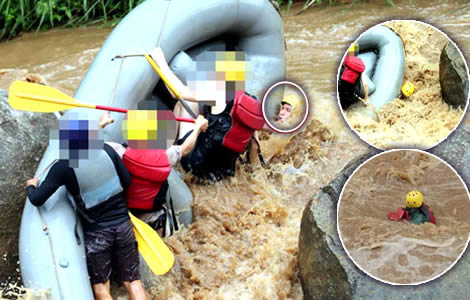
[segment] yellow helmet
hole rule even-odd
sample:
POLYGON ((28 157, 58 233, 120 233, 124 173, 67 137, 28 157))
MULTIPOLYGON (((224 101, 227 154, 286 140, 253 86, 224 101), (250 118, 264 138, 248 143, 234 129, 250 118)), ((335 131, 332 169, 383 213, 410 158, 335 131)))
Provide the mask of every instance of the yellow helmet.
POLYGON ((352 53, 351 52, 355 54, 353 55, 357 55, 359 52, 359 44, 356 42, 354 42, 350 47, 348 51, 348 52, 352 53))
POLYGON ((413 83, 409 82, 405 82, 402 86, 401 89, 402 93, 407 97, 409 97, 414 93, 415 87, 413 83))
POLYGON ((286 103, 294 107, 295 107, 302 103, 300 102, 302 101, 301 97, 298 96, 300 95, 292 94, 285 97, 281 100, 281 103, 286 103))
POLYGON ((423 202, 423 195, 421 192, 414 190, 412 191, 411 191, 407 194, 405 199, 406 203, 406 206, 410 208, 417 208, 422 206, 423 202))

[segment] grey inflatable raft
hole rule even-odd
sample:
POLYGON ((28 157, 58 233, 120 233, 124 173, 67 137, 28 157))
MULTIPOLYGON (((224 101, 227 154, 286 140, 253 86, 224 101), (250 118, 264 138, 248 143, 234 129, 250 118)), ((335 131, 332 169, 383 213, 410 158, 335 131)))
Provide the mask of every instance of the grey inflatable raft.
MULTIPOLYGON (((253 78, 246 83, 246 90, 250 93, 261 96, 271 83, 284 78, 285 67, 282 19, 267 0, 212 0, 198 1, 172 0, 169 4, 168 15, 161 39, 161 46, 167 58, 173 58, 180 50, 188 50, 189 54, 208 50, 204 42, 221 44, 228 40, 240 50, 245 52, 253 67, 253 78)), ((21 274, 26 287, 38 290, 48 290, 51 299, 94 299, 89 281, 83 244, 78 245, 74 235, 75 213, 62 186, 39 210, 26 201, 22 219, 19 245, 21 274)), ((156 47, 168 2, 161 0, 149 0, 136 7, 112 32, 101 49, 75 94, 75 98, 81 101, 107 105, 111 104, 111 97, 118 74, 120 62, 111 60, 115 55, 139 52, 141 48, 147 51, 156 47)), ((120 75, 119 83, 113 105, 117 107, 136 108, 138 102, 151 97, 159 78, 144 58, 125 59, 120 75)), ((105 140, 122 142, 121 130, 122 114, 112 114, 117 121, 105 129, 105 140)), ((169 177, 171 192, 181 194, 173 198, 176 206, 185 206, 185 200, 181 202, 175 198, 188 199, 183 187, 174 182, 182 182, 174 177, 169 177)), ((46 151, 38 169, 38 173, 56 157, 50 147, 46 151)), ((89 119, 97 119, 102 112, 89 110, 89 119)), ((83 242, 83 232, 79 225, 79 234, 83 242)))
MULTIPOLYGON (((377 109, 379 109, 390 101, 399 96, 401 86, 403 82, 404 74, 404 50, 402 41, 399 36, 390 29, 384 26, 379 25, 372 28, 365 32, 358 40, 360 51, 359 57, 364 61, 366 68, 365 72, 369 88, 369 101, 377 109)), ((364 92, 363 89, 361 92, 363 97, 364 92)))

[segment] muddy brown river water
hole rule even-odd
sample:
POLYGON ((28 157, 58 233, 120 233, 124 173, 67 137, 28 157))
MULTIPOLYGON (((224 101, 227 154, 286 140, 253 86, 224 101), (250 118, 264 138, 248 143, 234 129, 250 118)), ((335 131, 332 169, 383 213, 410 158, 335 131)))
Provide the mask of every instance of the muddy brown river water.
MULTIPOLYGON (((189 183, 194 196, 194 225, 165 240, 175 252, 179 266, 162 278, 149 291, 155 299, 302 299, 303 295, 298 275, 297 256, 301 214, 305 205, 321 186, 327 183, 354 157, 366 151, 367 147, 346 125, 338 109, 335 95, 337 69, 347 45, 368 27, 394 17, 419 19, 436 25, 445 32, 459 45, 466 56, 470 55, 470 4, 466 1, 436 1, 418 0, 410 7, 407 1, 396 1, 397 7, 385 7, 381 1, 359 4, 353 9, 341 6, 312 8, 297 16, 284 16, 287 51, 287 78, 301 84, 309 95, 313 117, 304 130, 292 139, 272 135, 263 138, 263 153, 272 160, 267 170, 257 165, 251 167, 241 166, 237 176, 214 185, 206 186, 189 183)), ((111 29, 80 28, 72 30, 53 30, 36 35, 28 34, 7 43, 0 43, 0 69, 5 69, 0 76, 0 88, 7 89, 12 80, 28 73, 40 73, 49 84, 70 94, 74 91, 111 29)), ((302 6, 296 3, 290 12, 298 11, 302 6)))
POLYGON ((338 228, 343 242, 349 254, 362 269, 375 277, 388 282, 404 284, 423 282, 431 279, 448 269, 462 253, 466 246, 470 230, 470 201, 464 185, 452 169, 440 160, 429 154, 407 150, 386 153, 373 158, 365 163, 349 180, 341 196, 338 213, 338 228), (405 221, 395 222, 387 219, 387 214, 405 206, 405 195, 412 190, 419 190, 424 196, 424 203, 428 205, 436 218, 436 225, 429 223, 417 225, 405 221))

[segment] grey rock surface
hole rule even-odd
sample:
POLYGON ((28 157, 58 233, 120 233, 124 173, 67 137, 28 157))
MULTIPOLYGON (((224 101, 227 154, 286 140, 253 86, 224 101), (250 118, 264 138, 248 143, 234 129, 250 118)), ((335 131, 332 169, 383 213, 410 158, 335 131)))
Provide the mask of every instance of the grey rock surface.
MULTIPOLYGON (((299 272, 305 299, 467 299, 470 294, 470 285, 467 281, 470 277, 470 255, 468 250, 463 255, 459 262, 449 271, 439 278, 427 283, 416 286, 392 286, 373 279, 358 269, 348 257, 342 246, 337 232, 336 215, 337 203, 343 186, 348 178, 360 164, 380 151, 372 150, 368 153, 352 161, 341 171, 337 177, 319 191, 307 205, 303 213, 299 242, 299 272)), ((444 142, 429 151, 440 157, 454 167, 461 176, 468 186, 470 182, 470 150, 470 126, 461 126, 444 142)))
POLYGON ((467 102, 469 85, 468 77, 464 59, 452 42, 448 42, 442 50, 440 58, 439 70, 441 90, 444 101, 454 107, 459 107, 464 108, 467 102))
POLYGON ((16 111, 9 106, 7 92, 0 89, 0 135, 1 139, 0 148, 0 232, 0 282, 17 281, 19 277, 18 267, 18 243, 19 229, 22 211, 26 197, 25 182, 33 176, 48 142, 48 133, 55 117, 51 114, 46 114, 16 111))

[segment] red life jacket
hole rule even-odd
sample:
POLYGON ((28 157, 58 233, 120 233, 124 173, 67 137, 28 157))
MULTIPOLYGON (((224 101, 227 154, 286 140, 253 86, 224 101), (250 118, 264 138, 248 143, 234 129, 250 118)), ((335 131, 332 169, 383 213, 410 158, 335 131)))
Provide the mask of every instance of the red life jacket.
POLYGON ((261 103, 255 99, 244 93, 238 96, 234 99, 234 103, 230 113, 232 121, 232 125, 228 132, 225 135, 222 144, 225 147, 237 153, 242 153, 253 136, 255 130, 259 130, 263 128, 265 122, 263 117, 261 103))
POLYGON ((354 84, 361 73, 364 72, 365 68, 364 62, 359 58, 354 56, 347 56, 344 60, 344 67, 345 67, 342 75, 341 78, 343 81, 349 82, 354 84))
POLYGON ((127 199, 129 208, 145 210, 155 210, 158 203, 155 203, 157 194, 161 193, 162 186, 165 186, 164 193, 161 197, 166 197, 166 191, 168 186, 166 181, 171 171, 171 167, 165 150, 139 150, 127 148, 122 159, 131 176, 131 183, 127 190, 127 199))

